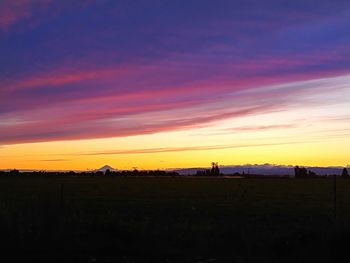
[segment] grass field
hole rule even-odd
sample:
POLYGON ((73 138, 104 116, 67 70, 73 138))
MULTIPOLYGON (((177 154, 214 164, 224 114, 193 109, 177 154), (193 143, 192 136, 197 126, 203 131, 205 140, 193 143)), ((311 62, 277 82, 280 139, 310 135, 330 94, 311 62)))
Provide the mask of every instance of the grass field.
POLYGON ((333 198, 333 181, 329 179, 238 179, 166 177, 133 178, 129 177, 113 178, 70 177, 64 178, 26 177, 1 177, 0 182, 0 238, 3 257, 9 258, 8 262, 19 258, 47 262, 257 262, 308 262, 312 261, 327 262, 346 254, 350 241, 350 180, 338 179, 337 194, 337 220, 334 219, 333 198))

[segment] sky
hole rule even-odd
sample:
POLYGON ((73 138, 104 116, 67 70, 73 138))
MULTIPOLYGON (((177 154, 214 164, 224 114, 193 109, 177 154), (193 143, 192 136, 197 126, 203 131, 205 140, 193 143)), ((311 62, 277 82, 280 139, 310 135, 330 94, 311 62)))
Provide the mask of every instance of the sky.
POLYGON ((207 167, 213 160, 221 165, 268 163, 288 165, 344 166, 350 164, 350 1, 346 0, 229 0, 188 0, 184 1, 150 0, 81 1, 55 0, 0 0, 0 169, 91 170, 107 164, 118 169, 160 169, 186 167, 207 167))

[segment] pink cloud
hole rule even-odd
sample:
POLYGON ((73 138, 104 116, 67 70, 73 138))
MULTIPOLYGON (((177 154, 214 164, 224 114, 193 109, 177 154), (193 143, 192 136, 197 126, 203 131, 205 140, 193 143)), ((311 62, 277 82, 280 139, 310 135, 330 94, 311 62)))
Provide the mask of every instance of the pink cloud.
POLYGON ((46 73, 39 74, 35 76, 31 76, 22 80, 8 82, 4 84, 4 90, 9 91, 14 91, 19 89, 32 88, 48 87, 52 87, 84 81, 89 81, 89 80, 106 78, 111 77, 118 77, 130 73, 131 69, 125 66, 109 69, 83 70, 78 70, 66 69, 64 68, 54 72, 46 73))
MULTIPOLYGON (((294 103, 297 96, 313 93, 314 89, 309 89, 306 82, 300 86, 289 83, 297 81, 327 77, 342 74, 342 70, 333 70, 310 72, 293 71, 276 75, 274 71, 283 68, 302 66, 305 60, 304 55, 291 58, 275 57, 263 57, 234 63, 218 62, 197 58, 193 60, 180 57, 147 65, 118 65, 107 67, 97 67, 89 70, 80 68, 74 69, 65 66, 49 72, 38 72, 16 80, 3 80, 0 101, 4 110, 0 117, 2 121, 0 132, 0 144, 7 144, 42 141, 84 139, 137 135, 199 127, 216 121, 288 108, 290 103, 294 103), (272 90, 268 87, 286 83, 272 90), (64 85, 71 85, 67 90, 64 85), (48 97, 45 91, 50 91, 48 97)), ((306 64, 325 60, 341 58, 314 53, 306 64)))
POLYGON ((78 9, 88 5, 93 4, 96 0, 89 0, 67 1, 63 0, 59 1, 49 0, 0 0, 0 31, 7 33, 15 26, 20 23, 22 27, 28 28, 32 28, 38 25, 46 22, 53 18, 57 17, 62 11, 74 9, 78 9))
POLYGON ((35 0, 37 1, 31 0, 2 0, 0 3, 0 30, 5 32, 9 30, 9 28, 18 22, 27 19, 32 18, 32 8, 45 9, 50 4, 51 0, 35 0))
MULTIPOLYGON (((231 118, 282 110, 289 107, 291 103, 295 103, 302 95, 310 92, 309 83, 305 82, 281 85, 270 89, 258 86, 246 89, 239 86, 231 88, 232 82, 200 81, 191 85, 175 86, 170 89, 142 90, 120 95, 96 97, 77 99, 56 105, 52 105, 44 110, 28 110, 24 112, 3 114, 0 132, 0 144, 7 144, 42 141, 84 139, 137 135, 205 126, 213 122, 231 118), (187 97, 179 99, 186 92, 187 97), (218 93, 212 91, 217 89, 218 93)), ((322 81, 318 81, 311 87, 314 94, 314 86, 323 88, 322 81)), ((265 129, 270 127, 259 126, 254 129, 265 129)), ((332 79, 325 84, 332 86, 332 79)))
MULTIPOLYGON (((96 113, 97 112, 88 112, 83 116, 76 113, 73 116, 69 115, 64 115, 58 111, 59 118, 56 116, 54 111, 50 111, 45 114, 41 114, 41 118, 40 122, 34 115, 33 121, 17 122, 12 123, 10 122, 0 130, 0 143, 6 144, 52 140, 61 140, 82 139, 99 138, 119 136, 125 136, 145 134, 197 127, 216 121, 231 117, 237 117, 256 113, 267 110, 270 106, 256 107, 249 107, 231 110, 222 109, 214 110, 209 113, 204 109, 197 109, 197 114, 191 116, 190 112, 194 110, 190 105, 185 105, 183 112, 175 110, 182 107, 174 102, 173 105, 146 105, 142 108, 137 109, 144 114, 129 112, 125 115, 124 111, 118 118, 118 113, 109 111, 96 113)), ((122 109, 117 108, 116 111, 122 112, 122 109)))

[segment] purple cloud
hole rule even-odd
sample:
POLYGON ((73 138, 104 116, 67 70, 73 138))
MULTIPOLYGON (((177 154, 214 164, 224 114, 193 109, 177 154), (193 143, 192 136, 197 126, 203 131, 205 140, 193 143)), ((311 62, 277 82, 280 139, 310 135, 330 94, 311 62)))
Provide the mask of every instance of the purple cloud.
MULTIPOLYGON (((323 94, 340 87, 339 80, 344 84, 350 71, 350 39, 349 29, 350 5, 345 1, 318 1, 317 6, 298 0, 290 4, 283 4, 279 1, 231 1, 220 1, 214 5, 209 1, 178 1, 171 3, 140 1, 133 5, 126 1, 78 1, 75 5, 68 1, 58 2, 46 0, 35 1, 25 0, 16 1, 1 1, 0 25, 0 144, 6 144, 58 140, 99 138, 135 135, 190 128, 206 125, 218 120, 284 110, 301 104, 303 99, 316 91, 323 94)), ((263 125, 257 125, 254 129, 269 129, 263 125)))

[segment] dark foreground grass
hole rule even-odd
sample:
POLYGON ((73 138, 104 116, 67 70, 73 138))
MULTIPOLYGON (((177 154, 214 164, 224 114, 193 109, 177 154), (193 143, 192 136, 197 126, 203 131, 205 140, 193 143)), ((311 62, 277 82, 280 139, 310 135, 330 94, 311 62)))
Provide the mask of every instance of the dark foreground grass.
POLYGON ((350 243, 350 180, 338 180, 338 196, 337 222, 333 216, 333 182, 329 179, 236 179, 210 178, 84 178, 2 177, 0 181, 0 237, 2 258, 9 262, 21 261, 64 262, 273 262, 331 262, 346 254, 350 243))

